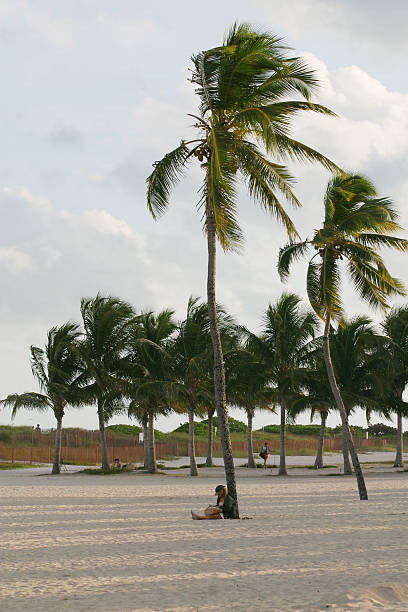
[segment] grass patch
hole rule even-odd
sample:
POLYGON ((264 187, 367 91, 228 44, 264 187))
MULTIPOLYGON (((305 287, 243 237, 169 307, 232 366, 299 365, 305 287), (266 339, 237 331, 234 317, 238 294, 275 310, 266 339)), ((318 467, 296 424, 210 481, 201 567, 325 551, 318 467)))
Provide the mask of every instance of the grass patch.
POLYGON ((13 463, 0 462, 0 470, 7 470, 20 469, 33 468, 44 467, 42 466, 37 464, 13 463))
POLYGON ((319 469, 314 468, 314 466, 295 466, 298 467, 305 467, 307 469, 316 469, 316 471, 317 471, 321 469, 328 468, 337 468, 340 466, 338 465, 323 465, 322 468, 317 468, 319 469))
POLYGON ((108 470, 104 470, 101 468, 86 468, 75 473, 80 474, 101 475, 112 475, 120 473, 119 471, 108 470))

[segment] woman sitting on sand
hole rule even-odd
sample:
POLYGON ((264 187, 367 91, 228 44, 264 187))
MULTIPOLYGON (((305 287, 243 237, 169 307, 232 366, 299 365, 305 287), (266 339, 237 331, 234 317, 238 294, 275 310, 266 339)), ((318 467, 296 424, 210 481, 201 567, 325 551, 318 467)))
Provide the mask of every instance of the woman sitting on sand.
POLYGON ((208 506, 204 511, 204 515, 199 515, 191 511, 192 519, 195 520, 200 520, 229 519, 237 519, 237 508, 235 500, 228 494, 227 488, 223 485, 218 485, 215 490, 215 494, 217 495, 217 501, 216 506, 208 506))

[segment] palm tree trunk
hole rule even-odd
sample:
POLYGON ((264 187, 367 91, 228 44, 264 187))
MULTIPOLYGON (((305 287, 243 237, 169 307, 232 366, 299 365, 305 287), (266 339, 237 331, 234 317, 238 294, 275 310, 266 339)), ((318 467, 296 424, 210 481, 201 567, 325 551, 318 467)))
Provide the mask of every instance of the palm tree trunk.
POLYGON ((154 413, 153 409, 149 409, 148 412, 148 471, 151 473, 156 473, 157 471, 156 455, 155 450, 154 427, 154 413))
POLYGON ((111 469, 109 464, 107 451, 105 431, 104 416, 102 401, 98 398, 98 412, 99 426, 100 438, 101 450, 102 464, 101 466, 103 470, 108 471, 111 469))
POLYGON ((352 471, 350 461, 349 454, 349 450, 347 440, 347 435, 345 431, 345 427, 343 423, 342 425, 342 449, 344 469, 344 475, 352 475, 352 471))
POLYGON ((188 410, 189 418, 189 443, 190 465, 190 476, 198 476, 197 464, 196 462, 195 451, 194 428, 194 405, 192 402, 189 407, 189 412, 188 410))
POLYGON ((325 328, 323 338, 323 353, 330 385, 337 407, 340 412, 345 435, 348 445, 353 464, 358 486, 360 500, 367 500, 368 497, 363 474, 361 468, 360 464, 354 445, 347 419, 347 415, 339 389, 337 384, 331 359, 329 341, 330 319, 330 314, 326 312, 325 328))
POLYGON ((206 466, 211 467, 214 465, 212 456, 213 450, 213 421, 214 409, 207 409, 208 421, 208 436, 207 451, 206 466))
POLYGON ((280 460, 279 471, 278 475, 287 475, 286 464, 285 441, 286 412, 285 403, 281 398, 281 412, 280 435, 280 460))
POLYGON ((402 414, 397 412, 397 448, 395 460, 394 467, 403 467, 403 460, 402 456, 403 450, 403 433, 402 414))
POLYGON ((253 452, 253 442, 252 438, 253 420, 253 410, 247 408, 246 413, 247 411, 248 434, 248 459, 247 468, 255 468, 256 466, 254 461, 253 452))
POLYGON ((60 474, 60 461, 61 447, 62 425, 63 411, 57 410, 59 411, 55 411, 55 414, 57 422, 56 434, 55 443, 54 460, 52 470, 52 474, 60 474))
POLYGON ((143 411, 142 420, 141 418, 142 423, 143 433, 144 456, 144 468, 148 470, 149 464, 149 456, 148 433, 148 415, 146 411, 143 411))
POLYGON ((319 469, 323 468, 323 459, 324 437, 325 430, 327 415, 328 414, 324 411, 320 413, 321 417, 321 423, 319 437, 317 453, 314 465, 314 469, 319 469))
POLYGON ((208 256, 207 297, 210 331, 213 346, 214 358, 214 383, 215 401, 222 448, 227 488, 230 495, 236 501, 237 507, 237 517, 239 516, 238 511, 236 480, 228 422, 228 414, 226 404, 225 375, 224 365, 221 341, 217 319, 215 288, 216 262, 216 230, 215 221, 212 208, 207 200, 206 209, 206 221, 208 256))

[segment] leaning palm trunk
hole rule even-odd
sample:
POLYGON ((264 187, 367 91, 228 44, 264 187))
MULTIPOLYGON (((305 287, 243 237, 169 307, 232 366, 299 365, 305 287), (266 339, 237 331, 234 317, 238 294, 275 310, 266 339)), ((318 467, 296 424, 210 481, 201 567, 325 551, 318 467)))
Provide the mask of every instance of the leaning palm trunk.
POLYGON ((281 412, 280 435, 280 460, 279 471, 278 475, 287 475, 286 464, 285 441, 285 436, 286 414, 285 404, 284 400, 281 400, 281 412))
POLYGON ((103 470, 108 471, 110 470, 110 467, 108 459, 106 440, 105 432, 104 413, 102 401, 98 399, 98 412, 99 426, 100 438, 101 450, 102 464, 101 466, 103 470))
POLYGON ((319 437, 317 453, 314 465, 314 469, 319 469, 323 468, 323 458, 324 438, 326 422, 327 417, 326 412, 321 412, 321 421, 319 437))
POLYGON ((403 432, 402 415, 399 411, 397 414, 397 447, 395 460, 394 467, 403 467, 403 460, 402 456, 403 450, 403 432))
POLYGON ((142 420, 143 435, 144 457, 144 468, 148 470, 149 464, 149 456, 148 433, 148 415, 146 411, 144 411, 143 413, 142 420))
MULTIPOLYGON (((206 214, 206 227, 207 233, 208 257, 207 298, 210 330, 214 354, 214 382, 215 404, 217 413, 223 456, 227 488, 230 495, 237 502, 237 494, 235 472, 228 423, 228 414, 226 406, 225 376, 221 340, 217 320, 215 289, 216 247, 216 232, 215 221, 212 209, 207 201, 206 214)), ((238 502, 237 504, 237 518, 238 516, 238 502)))
POLYGON ((213 421, 214 409, 212 409, 207 411, 208 417, 208 436, 207 451, 206 466, 211 467, 214 465, 212 456, 213 450, 213 421))
POLYGON ((253 411, 250 409, 247 410, 248 436, 248 459, 247 468, 255 468, 256 466, 254 461, 253 452, 253 442, 252 438, 253 422, 253 411))
POLYGON ((149 409, 148 412, 148 471, 151 473, 156 473, 157 471, 156 455, 155 450, 154 424, 154 413, 153 409, 149 409))
POLYGON ((351 457, 357 481, 360 499, 361 500, 367 500, 368 498, 367 492, 363 475, 358 457, 354 445, 347 419, 347 415, 339 389, 336 381, 330 353, 329 337, 330 323, 330 314, 326 313, 325 328, 323 338, 323 352, 330 386, 338 409, 339 409, 342 421, 343 428, 351 457))
POLYGON ((60 463, 61 447, 62 425, 63 411, 56 411, 56 417, 57 423, 55 443, 54 460, 52 470, 52 474, 60 474, 60 463))
POLYGON ((191 404, 188 411, 189 417, 189 443, 190 465, 190 476, 198 476, 198 473, 195 452, 194 425, 194 404, 191 404))
MULTIPOLYGON (((350 461, 349 449, 347 441, 347 434, 345 430, 345 425, 343 422, 342 427, 342 449, 344 469, 344 475, 350 475, 352 474, 352 470, 351 466, 350 461)), ((348 420, 347 423, 348 425, 348 420)))

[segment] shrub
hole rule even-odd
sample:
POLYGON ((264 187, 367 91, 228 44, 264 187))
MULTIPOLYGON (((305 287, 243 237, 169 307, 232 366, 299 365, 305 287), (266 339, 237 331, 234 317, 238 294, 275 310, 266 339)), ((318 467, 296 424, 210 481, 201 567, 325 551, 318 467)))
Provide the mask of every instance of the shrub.
MULTIPOLYGON (((142 427, 136 425, 120 424, 110 425, 106 427, 106 430, 116 433, 124 435, 128 435, 134 437, 138 437, 140 432, 143 432, 142 427)), ((160 439, 165 438, 166 434, 160 431, 155 429, 155 438, 160 439)))
POLYGON ((388 435, 396 435, 397 433, 397 429, 391 426, 380 423, 375 424, 371 425, 368 428, 369 435, 373 437, 382 437, 388 435))
MULTIPOLYGON (((229 429, 230 433, 247 433, 247 426, 242 422, 231 417, 230 416, 228 420, 229 424, 229 429)), ((194 434, 199 437, 203 437, 207 436, 208 430, 208 419, 198 422, 194 421, 194 434)), ((181 425, 171 433, 179 432, 188 434, 189 430, 189 423, 187 422, 181 425)), ((218 421, 217 417, 213 417, 213 423, 214 427, 217 427, 217 434, 218 432, 218 421)))

